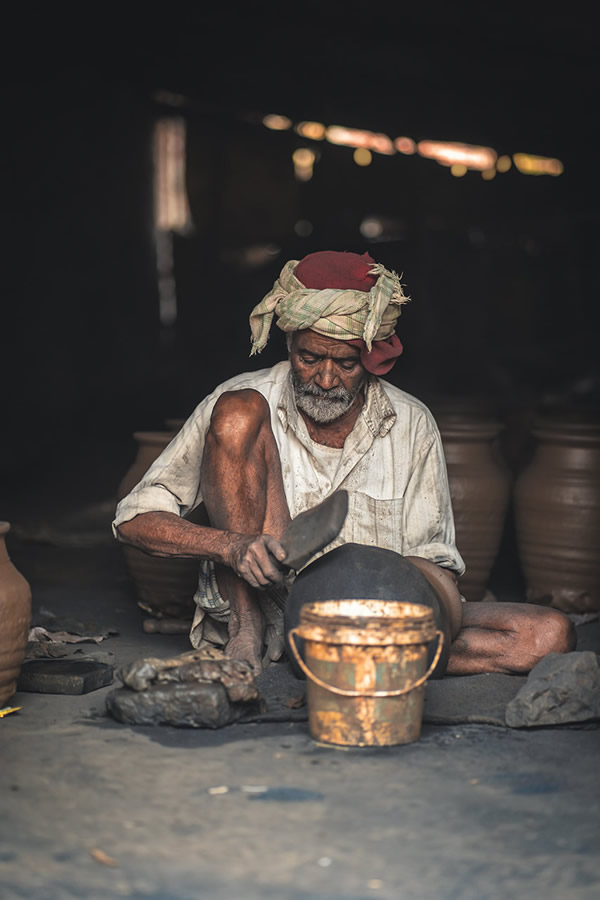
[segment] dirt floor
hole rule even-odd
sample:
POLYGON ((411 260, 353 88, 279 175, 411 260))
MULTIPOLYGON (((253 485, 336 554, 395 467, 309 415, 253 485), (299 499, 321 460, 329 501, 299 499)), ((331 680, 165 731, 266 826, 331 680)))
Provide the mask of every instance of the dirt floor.
MULTIPOLYGON (((384 900, 499 900, 503 898, 598 898, 600 890, 600 792, 598 788, 599 724, 524 730, 469 724, 444 726, 424 724, 419 742, 394 748, 343 750, 319 745, 310 738, 306 722, 234 725, 216 731, 121 725, 105 715, 105 697, 115 684, 81 696, 19 693, 11 701, 23 709, 0 720, 0 897, 53 900, 112 897, 233 900, 237 898, 384 900)), ((32 585, 34 609, 91 619, 118 632, 97 646, 117 665, 147 655, 166 656, 189 649, 187 636, 146 635, 118 546, 102 532, 113 500, 97 503, 76 533, 50 513, 25 520, 7 505, 15 526, 7 541, 12 559, 32 585)), ((598 630, 582 626, 583 647, 594 646, 598 630)))

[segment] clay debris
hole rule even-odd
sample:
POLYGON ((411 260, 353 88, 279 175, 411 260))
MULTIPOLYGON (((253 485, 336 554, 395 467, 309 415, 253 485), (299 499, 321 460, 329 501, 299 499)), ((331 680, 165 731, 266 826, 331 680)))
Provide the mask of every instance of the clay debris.
POLYGON ((190 683, 194 682, 219 683, 225 688, 229 701, 233 703, 259 700, 261 696, 255 681, 253 671, 247 663, 229 658, 215 648, 199 651, 190 651, 171 658, 163 659, 150 657, 138 660, 118 670, 117 676, 124 686, 136 691, 144 691, 152 686, 171 683, 190 683))

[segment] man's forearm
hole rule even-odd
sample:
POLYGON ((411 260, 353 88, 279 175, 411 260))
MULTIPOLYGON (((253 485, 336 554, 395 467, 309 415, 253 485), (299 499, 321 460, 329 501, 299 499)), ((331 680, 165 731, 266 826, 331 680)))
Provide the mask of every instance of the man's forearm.
POLYGON ((197 525, 169 512, 154 511, 140 514, 134 518, 117 526, 119 539, 150 555, 162 557, 208 559, 228 566, 253 587, 261 588, 281 582, 283 569, 281 565, 287 552, 274 537, 268 534, 250 535, 197 525))
POLYGON ((235 541, 234 533, 194 524, 170 512, 155 511, 140 514, 116 527, 120 540, 137 548, 150 555, 163 557, 211 559, 216 562, 229 564, 232 546, 235 541))

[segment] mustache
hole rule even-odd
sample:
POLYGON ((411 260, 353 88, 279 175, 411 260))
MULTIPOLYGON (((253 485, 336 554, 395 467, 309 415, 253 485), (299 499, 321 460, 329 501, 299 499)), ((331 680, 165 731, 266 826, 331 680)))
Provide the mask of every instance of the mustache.
POLYGON ((309 384, 299 384, 295 385, 298 392, 302 394, 324 399, 335 400, 341 400, 346 401, 352 398, 350 392, 342 386, 332 388, 328 389, 324 389, 315 384, 307 383, 309 384))

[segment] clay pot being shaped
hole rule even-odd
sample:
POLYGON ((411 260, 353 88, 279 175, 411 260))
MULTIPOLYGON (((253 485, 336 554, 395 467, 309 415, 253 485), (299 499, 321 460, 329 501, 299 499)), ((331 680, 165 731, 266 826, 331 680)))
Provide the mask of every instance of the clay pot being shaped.
POLYGON ((459 580, 460 589, 467 601, 479 601, 484 598, 490 573, 499 548, 511 489, 511 475, 499 452, 497 439, 502 429, 501 423, 476 417, 449 413, 438 415, 437 420, 445 453, 456 532, 456 544, 466 564, 466 572, 459 580))
POLYGON ((0 522, 0 695, 0 708, 4 707, 15 693, 20 670, 26 651, 31 620, 31 591, 27 580, 20 574, 11 561, 6 548, 5 537, 11 528, 8 522, 0 522))
MULTIPOLYGON (((448 661, 454 618, 454 612, 451 619, 446 598, 447 588, 440 590, 437 582, 411 560, 422 562, 416 557, 404 557, 392 550, 353 543, 346 543, 319 557, 303 569, 294 580, 286 604, 284 614, 284 628, 291 667, 297 677, 304 677, 294 658, 289 642, 289 630, 299 625, 301 608, 307 603, 317 604, 334 600, 377 600, 412 603, 427 606, 433 611, 435 627, 443 633, 443 649, 432 678, 442 678, 448 661)), ((428 665, 432 663, 437 646, 431 644, 428 651, 428 665)), ((299 639, 299 651, 303 654, 303 641, 299 639)), ((459 592, 456 591, 456 600, 460 608, 459 592)))
MULTIPOLYGON (((127 569, 134 584, 138 605, 153 616, 185 619, 191 622, 196 607, 193 598, 198 585, 199 569, 199 560, 154 557, 126 544, 121 544, 127 569)), ((150 466, 174 437, 174 432, 135 432, 134 437, 138 445, 136 458, 120 482, 118 489, 118 500, 122 499, 142 478, 150 466)), ((198 523, 202 523, 202 509, 189 517, 198 523)))
POLYGON ((600 609, 600 423, 549 419, 539 420, 532 430, 537 446, 531 463, 520 475, 515 486, 515 512, 518 549, 527 585, 527 601, 547 605, 568 612, 587 612, 600 609))

